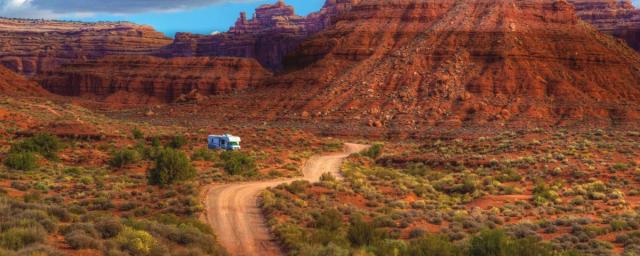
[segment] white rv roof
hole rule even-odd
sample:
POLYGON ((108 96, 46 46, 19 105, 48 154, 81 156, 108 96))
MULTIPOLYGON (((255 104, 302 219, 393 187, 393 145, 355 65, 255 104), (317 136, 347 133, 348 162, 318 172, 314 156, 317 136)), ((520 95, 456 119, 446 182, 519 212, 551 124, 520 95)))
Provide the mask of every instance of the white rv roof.
POLYGON ((225 137, 229 139, 229 141, 238 142, 242 141, 241 140, 241 138, 237 136, 234 136, 229 134, 225 134, 223 135, 209 135, 209 137, 225 137))

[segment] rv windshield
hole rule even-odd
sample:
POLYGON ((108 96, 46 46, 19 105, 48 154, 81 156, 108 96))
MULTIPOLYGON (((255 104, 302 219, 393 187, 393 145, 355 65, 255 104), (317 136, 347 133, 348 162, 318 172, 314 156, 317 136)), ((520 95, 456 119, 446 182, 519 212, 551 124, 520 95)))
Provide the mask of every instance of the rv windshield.
POLYGON ((233 146, 239 146, 239 143, 237 142, 230 142, 230 145, 233 146))

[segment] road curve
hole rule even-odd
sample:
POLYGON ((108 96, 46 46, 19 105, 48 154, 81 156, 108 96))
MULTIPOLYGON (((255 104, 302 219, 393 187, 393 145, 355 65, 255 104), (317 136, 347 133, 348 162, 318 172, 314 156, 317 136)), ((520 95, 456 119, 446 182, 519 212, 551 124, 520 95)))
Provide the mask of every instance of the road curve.
POLYGON ((257 197, 260 192, 269 187, 273 187, 281 184, 303 179, 312 182, 317 182, 322 174, 329 173, 338 174, 342 161, 351 154, 367 149, 367 145, 351 144, 345 144, 344 152, 311 157, 303 167, 303 177, 296 179, 283 179, 279 180, 218 185, 209 187, 205 193, 206 219, 213 229, 219 241, 231 255, 245 256, 262 255, 283 255, 282 251, 272 238, 263 216, 257 204, 257 197))

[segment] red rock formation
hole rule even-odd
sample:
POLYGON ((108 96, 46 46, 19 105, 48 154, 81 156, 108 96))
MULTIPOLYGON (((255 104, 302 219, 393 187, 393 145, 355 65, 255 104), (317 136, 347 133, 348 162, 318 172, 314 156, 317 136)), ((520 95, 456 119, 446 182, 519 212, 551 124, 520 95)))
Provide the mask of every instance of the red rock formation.
POLYGON ((361 3, 339 18, 334 26, 306 40, 287 60, 288 74, 275 77, 261 89, 245 96, 255 102, 252 108, 256 117, 295 119, 342 123, 348 125, 367 124, 405 130, 409 128, 420 129, 436 126, 466 126, 491 124, 538 125, 573 124, 583 122, 617 123, 638 121, 640 116, 640 55, 628 46, 601 33, 579 21, 572 6, 565 1, 473 0, 368 0, 361 3))
POLYGON ((236 91, 255 86, 271 74, 265 70, 254 59, 247 59, 223 57, 202 57, 166 59, 148 56, 108 56, 103 59, 70 64, 66 64, 54 71, 44 74, 38 78, 39 82, 50 91, 59 94, 70 96, 79 96, 94 95, 102 98, 117 94, 119 98, 124 98, 128 95, 135 95, 147 97, 153 97, 162 101, 172 101, 182 96, 184 100, 189 96, 197 97, 236 91))
POLYGON ((171 43, 171 39, 156 31, 150 27, 137 25, 129 23, 87 23, 13 19, 0 19, 0 62, 13 71, 27 75, 32 75, 54 69, 62 64, 85 59, 90 60, 99 58, 108 55, 143 55, 156 53, 160 48, 171 43))
POLYGON ((283 57, 289 53, 308 37, 330 26, 332 19, 349 10, 351 6, 361 0, 328 0, 322 10, 304 17, 295 15, 294 8, 280 1, 272 5, 263 5, 256 9, 255 16, 251 19, 247 19, 246 14, 242 13, 232 28, 227 32, 214 35, 196 35, 189 33, 177 33, 173 44, 165 48, 161 56, 167 57, 184 56, 226 56, 255 58, 266 67, 275 70, 281 69, 283 57))
POLYGON ((44 96, 49 94, 37 84, 19 75, 14 73, 6 68, 0 65, 0 96, 44 96))
POLYGON ((579 17, 595 26, 599 30, 606 33, 620 38, 626 41, 633 48, 640 51, 640 9, 635 8, 630 0, 568 0, 576 6, 576 10, 579 17))

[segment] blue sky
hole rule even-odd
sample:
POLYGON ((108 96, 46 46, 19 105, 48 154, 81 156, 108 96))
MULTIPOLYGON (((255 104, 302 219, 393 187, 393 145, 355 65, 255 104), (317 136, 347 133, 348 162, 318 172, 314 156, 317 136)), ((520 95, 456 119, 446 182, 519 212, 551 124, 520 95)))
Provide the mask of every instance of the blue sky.
MULTIPOLYGON (((0 0, 0 16, 10 17, 56 19, 91 21, 129 21, 141 24, 150 25, 169 36, 173 36, 177 32, 189 32, 207 34, 217 31, 226 31, 234 22, 242 11, 248 12, 249 18, 256 7, 266 3, 274 3, 278 0, 0 0)), ((313 11, 318 11, 326 0, 285 0, 286 3, 294 6, 298 14, 305 15, 313 11)), ((633 0, 637 7, 640 3, 640 0, 633 0)))
MULTIPOLYGON (((0 0, 0 16, 35 18, 48 18, 70 20, 93 21, 129 21, 141 24, 150 25, 169 36, 173 36, 177 32, 189 32, 207 34, 217 31, 227 31, 233 24, 241 11, 247 11, 249 18, 257 6, 267 3, 273 4, 278 0, 0 0)), ((286 3, 295 6, 297 14, 305 15, 321 8, 326 0, 285 0, 286 3)))

